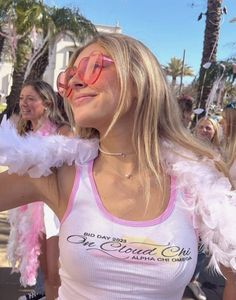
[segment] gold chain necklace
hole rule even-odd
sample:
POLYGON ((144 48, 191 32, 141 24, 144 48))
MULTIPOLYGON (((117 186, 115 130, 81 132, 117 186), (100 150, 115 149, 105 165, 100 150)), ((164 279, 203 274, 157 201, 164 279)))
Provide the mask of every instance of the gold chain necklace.
POLYGON ((100 152, 106 155, 113 156, 120 156, 124 158, 128 155, 133 154, 133 152, 128 153, 120 152, 109 152, 104 150, 100 148, 100 145, 98 148, 100 152))
MULTIPOLYGON (((132 154, 133 152, 128 153, 120 152, 109 152, 104 150, 100 148, 100 146, 98 147, 100 152, 106 155, 113 156, 119 156, 123 158, 124 158, 128 155, 132 154)), ((132 172, 128 172, 130 173, 127 173, 123 176, 127 179, 131 179, 133 176, 132 172)), ((117 174, 121 176, 118 172, 117 174)))

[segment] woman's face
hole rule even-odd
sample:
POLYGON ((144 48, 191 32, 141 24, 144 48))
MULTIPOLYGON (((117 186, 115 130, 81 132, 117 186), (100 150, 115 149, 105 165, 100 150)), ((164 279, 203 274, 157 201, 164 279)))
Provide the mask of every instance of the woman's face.
POLYGON ((204 119, 200 121, 196 126, 195 132, 197 137, 201 139, 206 141, 210 141, 211 142, 214 136, 215 132, 215 130, 212 124, 209 120, 204 119))
POLYGON ((26 120, 35 121, 39 120, 44 114, 46 108, 41 98, 32 86, 28 85, 30 86, 25 86, 21 91, 19 101, 20 113, 22 117, 22 119, 26 120))
MULTIPOLYGON (((115 66, 109 55, 102 47, 97 44, 92 44, 83 50, 76 59, 74 66, 83 65, 83 61, 88 61, 88 57, 93 62, 94 53, 100 53, 105 55, 105 59, 104 64, 100 71, 100 74, 95 82, 87 84, 82 81, 76 74, 69 80, 68 85, 72 88, 70 94, 67 98, 71 106, 73 112, 76 125, 80 127, 95 128, 99 130, 99 131, 107 129, 112 120, 117 107, 118 101, 120 94, 120 87, 115 66)), ((97 72, 96 66, 92 66, 92 70, 94 67, 94 72, 97 72)))

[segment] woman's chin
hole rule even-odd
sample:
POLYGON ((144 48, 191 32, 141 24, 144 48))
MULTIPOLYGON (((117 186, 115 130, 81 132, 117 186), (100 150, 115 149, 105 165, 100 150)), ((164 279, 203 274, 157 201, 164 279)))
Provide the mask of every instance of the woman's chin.
POLYGON ((21 119, 26 120, 24 121, 31 120, 31 116, 29 115, 28 115, 24 114, 26 115, 21 115, 21 119))

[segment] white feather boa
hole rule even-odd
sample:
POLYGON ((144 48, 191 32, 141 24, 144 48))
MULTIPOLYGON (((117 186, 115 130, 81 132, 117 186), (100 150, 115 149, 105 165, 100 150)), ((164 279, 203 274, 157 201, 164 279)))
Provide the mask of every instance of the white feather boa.
MULTIPOLYGON (((220 268, 220 264, 231 268, 236 271, 236 191, 231 191, 231 186, 228 179, 214 167, 214 162, 207 159, 199 159, 192 153, 170 143, 163 142, 162 149, 162 156, 167 168, 167 172, 171 175, 177 177, 177 183, 179 188, 187 190, 187 196, 183 204, 193 217, 193 225, 198 231, 205 249, 211 256, 210 264, 217 272, 221 273, 220 268)), ((4 122, 0 129, 0 165, 8 166, 9 173, 28 174, 33 177, 39 177, 43 175, 47 175, 51 173, 51 167, 59 167, 64 163, 71 164, 75 162, 77 164, 83 164, 97 156, 98 146, 98 140, 88 140, 72 139, 59 136, 47 136, 42 139, 37 136, 29 135, 25 137, 19 137, 9 122, 4 122)))
POLYGON ((77 164, 83 164, 96 157, 98 152, 98 139, 83 140, 78 138, 70 138, 59 135, 51 135, 42 137, 34 134, 28 134, 25 136, 19 136, 11 122, 5 121, 1 124, 0 131, 0 165, 8 167, 9 174, 16 173, 20 175, 28 173, 27 174, 34 178, 38 178, 42 176, 46 176, 52 173, 51 168, 54 167, 60 167, 64 163, 70 165, 75 162, 77 164))
POLYGON ((197 158, 196 156, 180 147, 164 142, 162 148, 163 156, 168 169, 168 173, 177 178, 177 186, 187 191, 184 203, 185 208, 189 210, 193 218, 193 224, 199 233, 204 248, 211 256, 209 266, 214 268, 218 273, 222 274, 220 270, 220 264, 230 268, 236 271, 236 191, 232 191, 230 182, 222 173, 216 170, 214 161, 206 158, 202 159, 197 158))

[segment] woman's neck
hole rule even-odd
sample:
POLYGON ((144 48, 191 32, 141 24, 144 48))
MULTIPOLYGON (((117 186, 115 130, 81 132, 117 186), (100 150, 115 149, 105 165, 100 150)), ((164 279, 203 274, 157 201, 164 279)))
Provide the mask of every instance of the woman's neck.
POLYGON ((36 120, 31 120, 32 130, 34 132, 36 132, 47 120, 48 122, 48 118, 47 118, 43 116, 43 117, 40 118, 36 120))
POLYGON ((107 133, 106 131, 99 131, 100 133, 100 148, 105 151, 107 152, 114 153, 124 153, 126 154, 135 152, 134 149, 132 142, 132 138, 133 130, 130 126, 120 126, 114 125, 111 130, 107 133))
POLYGON ((124 134, 120 135, 116 135, 108 136, 100 140, 99 151, 99 155, 96 162, 112 174, 115 174, 128 179, 133 178, 138 172, 138 163, 137 154, 131 142, 131 138, 124 134))

